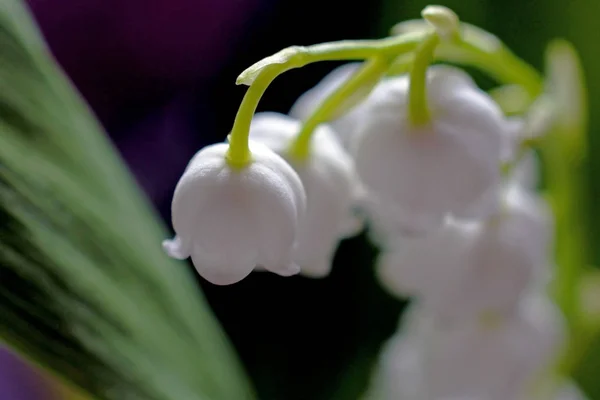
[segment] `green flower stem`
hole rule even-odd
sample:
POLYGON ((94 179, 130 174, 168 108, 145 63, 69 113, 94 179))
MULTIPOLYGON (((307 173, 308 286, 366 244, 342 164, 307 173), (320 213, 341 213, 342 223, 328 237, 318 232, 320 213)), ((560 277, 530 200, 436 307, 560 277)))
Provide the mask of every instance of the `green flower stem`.
MULTIPOLYGON (((478 47, 476 44, 465 41, 457 42, 442 42, 437 48, 434 54, 433 60, 450 62, 462 65, 471 66, 480 69, 498 81, 507 84, 516 84, 523 87, 531 98, 535 98, 543 92, 543 80, 540 74, 531 66, 516 56, 506 48, 501 47, 493 51, 478 47)), ((412 60, 408 57, 402 57, 392 64, 387 75, 399 75, 409 72, 412 60)))
POLYGON ((410 74, 408 100, 408 115, 409 121, 415 126, 427 124, 430 120, 430 113, 427 98, 427 87, 426 83, 428 66, 432 62, 433 58, 434 52, 440 41, 438 33, 431 33, 422 43, 416 53, 411 69, 410 74))
POLYGON ((363 67, 328 97, 323 102, 318 108, 303 124, 301 129, 290 147, 289 154, 297 160, 305 160, 309 155, 311 137, 313 132, 318 125, 330 119, 338 110, 340 105, 359 90, 370 82, 377 81, 387 70, 390 63, 389 58, 385 57, 377 57, 370 60, 366 61, 363 67))
POLYGON ((510 50, 503 46, 492 52, 484 51, 472 43, 466 42, 462 42, 458 44, 458 48, 464 51, 464 55, 454 52, 458 55, 457 59, 453 60, 453 53, 440 45, 440 56, 445 57, 447 61, 452 61, 459 62, 462 57, 467 64, 480 69, 484 71, 495 79, 501 82, 521 85, 528 93, 534 99, 543 92, 543 79, 536 69, 513 54, 510 50))
POLYGON ((226 161, 233 168, 243 168, 251 162, 251 155, 248 145, 250 124, 259 101, 269 85, 277 76, 292 69, 299 68, 311 63, 322 61, 360 60, 375 58, 385 59, 414 50, 422 40, 425 34, 421 32, 412 32, 403 35, 376 40, 342 41, 318 44, 313 46, 303 47, 295 46, 284 49, 279 52, 256 63, 241 73, 235 83, 240 84, 245 84, 250 86, 244 97, 236 116, 232 130, 229 136, 230 147, 226 155, 226 161))
POLYGON ((231 133, 228 137, 230 146, 226 154, 226 160, 229 165, 234 168, 243 168, 253 161, 248 142, 250 125, 258 104, 268 86, 277 75, 265 73, 256 80, 254 84, 249 87, 242 101, 237 113, 231 133))

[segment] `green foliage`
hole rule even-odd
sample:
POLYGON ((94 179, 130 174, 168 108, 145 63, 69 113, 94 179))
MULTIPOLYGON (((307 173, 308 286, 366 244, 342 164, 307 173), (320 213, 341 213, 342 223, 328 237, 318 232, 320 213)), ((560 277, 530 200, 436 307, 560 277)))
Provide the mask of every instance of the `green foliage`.
POLYGON ((97 123, 50 57, 27 12, 18 0, 3 0, 0 4, 0 278, 3 287, 0 293, 0 337, 35 362, 100 399, 150 399, 154 400, 209 399, 252 399, 253 395, 229 345, 185 267, 167 258, 159 245, 166 235, 97 123))

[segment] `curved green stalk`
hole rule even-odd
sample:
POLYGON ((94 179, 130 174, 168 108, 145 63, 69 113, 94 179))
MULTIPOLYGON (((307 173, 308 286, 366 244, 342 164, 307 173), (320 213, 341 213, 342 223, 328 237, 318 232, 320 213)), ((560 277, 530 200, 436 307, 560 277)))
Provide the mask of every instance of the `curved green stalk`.
MULTIPOLYGON (((531 98, 535 98, 543 92, 543 79, 536 69, 515 55, 498 40, 490 44, 490 39, 480 37, 484 34, 489 35, 484 31, 466 30, 462 39, 454 41, 445 41, 439 44, 434 54, 434 61, 444 61, 474 67, 481 70, 500 82, 508 84, 516 84, 523 87, 531 98)), ((389 75, 397 75, 407 73, 410 67, 410 58, 400 58, 390 66, 389 75)), ((424 26, 420 28, 414 28, 416 32, 426 32, 424 26)))
POLYGON ((242 168, 251 163, 252 158, 248 143, 250 125, 259 102, 267 88, 272 81, 277 75, 272 73, 262 75, 250 86, 245 95, 237 112, 232 131, 228 137, 230 146, 226 154, 226 160, 229 165, 234 168, 242 168))
MULTIPOLYGON (((248 144, 250 124, 259 101, 269 85, 277 76, 289 70, 302 67, 308 64, 321 61, 366 59, 373 58, 383 60, 395 55, 411 51, 420 43, 423 37, 422 33, 417 32, 378 40, 344 41, 324 43, 306 47, 293 46, 285 49, 256 63, 241 73, 235 83, 250 85, 238 110, 231 133, 229 137, 230 147, 226 155, 226 161, 232 168, 243 168, 251 162, 251 155, 248 144)), ((372 71, 368 72, 369 76, 382 67, 378 66, 372 71)), ((302 154, 301 148, 298 154, 302 154)))
POLYGON ((328 120, 338 111, 339 107, 344 101, 361 88, 371 81, 378 80, 380 76, 385 73, 389 65, 388 58, 382 57, 377 57, 366 62, 362 68, 324 100, 318 109, 305 121, 295 139, 290 147, 289 154, 297 160, 304 160, 309 156, 310 142, 313 132, 318 125, 328 120))
POLYGON ((441 41, 437 33, 432 33, 425 40, 416 52, 410 73, 408 99, 408 117, 410 122, 414 125, 422 125, 428 123, 431 117, 427 100, 427 73, 428 67, 432 60, 435 49, 441 41))

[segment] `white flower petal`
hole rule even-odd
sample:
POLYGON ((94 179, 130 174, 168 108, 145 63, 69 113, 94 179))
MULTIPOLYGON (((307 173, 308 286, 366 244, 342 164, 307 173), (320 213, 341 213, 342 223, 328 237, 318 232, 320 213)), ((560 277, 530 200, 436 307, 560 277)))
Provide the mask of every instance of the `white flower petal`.
MULTIPOLYGON (((532 293, 516 313, 493 324, 474 321, 467 323, 448 325, 422 315, 409 320, 404 332, 391 339, 383 352, 377 384, 386 388, 387 398, 428 399, 442 399, 455 398, 496 400, 518 399, 536 374, 557 355, 562 334, 562 322, 556 310, 549 301, 538 293, 532 293)), ((424 309, 416 308, 416 314, 422 313, 424 309)))
POLYGON ((290 117, 275 113, 258 113, 254 118, 251 127, 251 138, 265 144, 279 154, 288 159, 300 177, 307 194, 307 212, 299 227, 300 231, 293 260, 299 264, 304 275, 314 277, 326 276, 331 269, 330 262, 340 239, 346 237, 352 232, 358 232, 360 227, 354 211, 355 200, 358 184, 354 169, 353 162, 342 147, 338 143, 331 129, 324 125, 317 128, 312 139, 310 156, 307 160, 300 162, 288 157, 288 150, 300 128, 300 123, 290 117))
POLYGON ((176 259, 183 260, 189 257, 191 253, 189 248, 187 248, 183 244, 178 236, 176 236, 171 240, 164 240, 162 243, 164 249, 168 256, 176 259))
MULTIPOLYGON (((426 357, 426 380, 430 383, 433 397, 440 396, 481 396, 488 399, 501 400, 515 398, 547 363, 557 354, 559 337, 562 327, 555 308, 545 299, 534 293, 532 304, 521 307, 517 313, 505 320, 492 325, 477 323, 455 325, 451 327, 437 329, 435 343, 425 351, 426 357)), ((527 298, 524 303, 531 301, 527 298)))
POLYGON ((454 286, 461 277, 467 261, 469 247, 472 243, 474 234, 478 234, 477 225, 460 223, 449 219, 446 224, 440 229, 423 236, 399 238, 395 243, 381 253, 376 266, 377 275, 382 285, 392 293, 400 297, 416 296, 430 302, 432 297, 437 300, 440 294, 446 292, 448 287, 454 286))
POLYGON ((290 262, 300 220, 304 216, 306 205, 306 196, 300 179, 291 167, 279 156, 262 144, 250 141, 253 162, 240 170, 232 168, 225 162, 225 155, 228 149, 228 144, 217 144, 204 148, 193 157, 175 189, 172 206, 173 227, 177 235, 173 241, 165 241, 164 246, 169 255, 180 258, 190 255, 199 274, 214 284, 225 285, 237 282, 245 277, 258 265, 282 274, 291 275, 290 262))
POLYGON ((357 170, 363 182, 371 194, 390 209, 389 214, 400 216, 407 225, 429 225, 433 221, 440 225, 448 213, 460 213, 472 206, 492 187, 498 184, 500 179, 499 168, 503 139, 506 135, 506 122, 498 106, 484 93, 463 78, 464 73, 446 67, 442 70, 433 69, 429 76, 428 90, 432 119, 431 123, 423 127, 412 127, 407 119, 408 78, 405 76, 384 81, 374 91, 367 102, 366 118, 360 124, 355 149, 357 170))
POLYGON ((545 283, 548 277, 552 231, 550 214, 543 201, 515 186, 503 190, 501 201, 502 207, 489 222, 468 222, 448 219, 444 227, 429 234, 413 237, 399 237, 395 243, 383 250, 377 265, 377 274, 384 287, 397 296, 415 296, 424 306, 443 320, 470 320, 484 314, 503 314, 512 312, 525 292, 536 282, 545 283))

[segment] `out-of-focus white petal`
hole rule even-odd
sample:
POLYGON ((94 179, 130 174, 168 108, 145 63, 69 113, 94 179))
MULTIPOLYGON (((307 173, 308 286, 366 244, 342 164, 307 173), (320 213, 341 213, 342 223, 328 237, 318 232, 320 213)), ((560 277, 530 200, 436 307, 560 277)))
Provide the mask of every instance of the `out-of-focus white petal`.
POLYGON ((449 219, 446 224, 440 229, 422 236, 411 237, 407 236, 399 237, 397 241, 382 251, 377 262, 376 269, 380 283, 392 293, 399 297, 414 296, 428 300, 446 292, 448 286, 455 286, 462 277, 465 266, 468 262, 469 250, 475 235, 479 233, 478 225, 462 223, 449 219))
POLYGON ((459 279, 450 280, 439 290, 424 297, 423 301, 443 318, 454 319, 470 319, 481 313, 504 313, 511 312, 529 287, 540 279, 544 279, 550 261, 551 217, 544 203, 539 199, 516 186, 512 186, 503 193, 503 209, 489 221, 480 224, 478 234, 472 236, 473 240, 468 249, 459 279))
POLYGON ((497 400, 516 398, 541 369, 557 355, 562 334, 562 322, 557 311, 548 300, 536 293, 525 299, 515 314, 493 324, 477 322, 457 324, 446 328, 438 327, 434 343, 425 351, 426 363, 426 380, 430 385, 433 398, 440 396, 477 396, 497 400))
POLYGON ((586 397, 576 385, 576 384, 572 382, 568 382, 563 385, 558 392, 554 400, 586 400, 586 397))
POLYGON ((531 293, 515 313, 494 322, 477 320, 458 324, 445 324, 434 318, 427 318, 424 309, 417 307, 407 325, 387 343, 382 353, 375 385, 379 387, 379 392, 386 395, 385 399, 468 399, 503 400, 519 398, 539 372, 558 354, 563 336, 563 322, 556 308, 541 293, 531 293))
POLYGON ((383 249, 377 264, 377 275, 383 286, 399 297, 414 296, 428 309, 442 320, 471 320, 481 315, 510 313, 519 302, 522 295, 536 282, 546 283, 549 269, 552 228, 551 217, 546 205, 534 195, 516 186, 511 186, 502 192, 501 207, 492 220, 481 222, 466 222, 448 218, 443 227, 428 234, 412 237, 400 237, 383 249))

